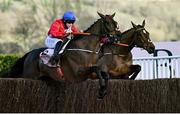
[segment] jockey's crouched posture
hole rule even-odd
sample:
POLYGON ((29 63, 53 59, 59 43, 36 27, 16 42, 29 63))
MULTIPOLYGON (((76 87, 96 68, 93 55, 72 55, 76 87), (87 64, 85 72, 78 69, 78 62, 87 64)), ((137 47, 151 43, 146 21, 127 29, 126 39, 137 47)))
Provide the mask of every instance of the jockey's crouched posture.
POLYGON ((48 35, 45 41, 45 45, 49 48, 54 48, 54 52, 52 57, 51 57, 49 62, 52 64, 55 64, 58 60, 59 56, 60 58, 59 52, 66 43, 69 42, 72 36, 71 35, 72 32, 78 32, 78 29, 74 24, 76 20, 76 18, 75 14, 71 11, 66 11, 68 12, 65 12, 62 18, 63 19, 58 19, 53 22, 48 32, 48 35))

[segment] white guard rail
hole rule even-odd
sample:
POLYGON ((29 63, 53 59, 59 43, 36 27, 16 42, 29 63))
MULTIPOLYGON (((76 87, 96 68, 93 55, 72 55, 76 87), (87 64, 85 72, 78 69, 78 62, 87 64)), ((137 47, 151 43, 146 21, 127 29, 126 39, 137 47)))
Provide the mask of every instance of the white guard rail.
POLYGON ((146 57, 134 58, 133 60, 133 64, 139 64, 141 67, 141 71, 138 75, 136 79, 137 80, 153 79, 164 78, 180 78, 180 56, 162 56, 160 57, 146 57))

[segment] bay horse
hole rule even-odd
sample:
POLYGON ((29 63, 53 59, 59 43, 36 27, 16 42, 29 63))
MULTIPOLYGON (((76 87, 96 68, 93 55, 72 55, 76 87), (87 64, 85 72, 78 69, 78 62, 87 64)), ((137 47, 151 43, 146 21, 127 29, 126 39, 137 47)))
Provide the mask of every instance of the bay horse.
POLYGON ((122 33, 117 34, 112 40, 111 36, 111 40, 117 42, 117 45, 107 44, 104 48, 104 56, 98 61, 102 64, 99 66, 105 67, 103 68, 107 70, 104 72, 108 72, 110 74, 110 78, 113 79, 129 79, 134 80, 138 74, 141 70, 141 66, 137 64, 138 65, 133 65, 132 55, 131 50, 135 47, 141 48, 146 50, 149 54, 152 54, 155 50, 155 46, 152 42, 150 38, 149 33, 144 27, 145 27, 145 19, 142 23, 142 25, 137 25, 132 22, 131 21, 133 28, 130 29, 122 33), (118 43, 121 43, 121 45, 118 45, 118 43), (110 52, 113 54, 108 54, 110 52))
POLYGON ((46 49, 47 48, 43 48, 35 49, 27 53, 14 64, 8 73, 2 77, 18 78, 22 78, 39 79, 45 77, 49 77, 57 81, 62 81, 62 77, 58 73, 62 71, 63 73, 66 81, 73 82, 80 82, 85 80, 93 73, 95 73, 99 79, 99 83, 100 87, 99 92, 99 98, 101 98, 106 94, 106 90, 108 81, 108 74, 101 69, 99 68, 101 68, 98 64, 98 54, 96 53, 92 53, 93 52, 97 52, 99 50, 100 46, 100 38, 104 35, 108 35, 113 32, 116 31, 117 27, 117 23, 113 18, 115 15, 115 13, 111 15, 104 15, 100 13, 97 14, 101 17, 100 18, 86 30, 83 32, 87 32, 92 34, 88 36, 81 35, 73 36, 75 37, 71 40, 66 48, 72 50, 65 50, 64 54, 63 55, 60 59, 60 64, 61 68, 52 68, 45 65, 42 62, 39 58, 40 53, 46 49), (87 50, 91 50, 92 51, 91 53, 87 50))

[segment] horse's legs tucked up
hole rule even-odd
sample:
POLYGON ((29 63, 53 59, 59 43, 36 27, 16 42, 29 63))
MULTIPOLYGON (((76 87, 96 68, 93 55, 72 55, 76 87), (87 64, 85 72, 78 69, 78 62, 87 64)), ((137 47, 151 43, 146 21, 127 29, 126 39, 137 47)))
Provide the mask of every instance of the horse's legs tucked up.
POLYGON ((100 68, 97 66, 93 66, 92 69, 96 74, 99 79, 100 89, 99 90, 99 94, 98 98, 102 99, 107 93, 107 89, 108 83, 109 75, 104 72, 102 72, 100 68))
POLYGON ((105 82, 105 86, 101 89, 103 90, 99 92, 102 92, 98 94, 101 94, 99 95, 103 97, 100 98, 102 98, 107 94, 108 84, 109 77, 110 77, 108 73, 103 71, 101 71, 101 74, 105 82))
POLYGON ((101 74, 104 80, 105 80, 105 85, 107 89, 108 83, 109 77, 110 77, 108 73, 103 71, 101 71, 101 74))
POLYGON ((113 70, 112 69, 109 73, 111 78, 114 79, 127 79, 134 80, 137 76, 138 74, 141 70, 141 66, 139 65, 128 65, 130 66, 125 66, 121 67, 121 69, 117 71, 113 70), (127 70, 124 70, 125 69, 127 70))
POLYGON ((141 70, 141 66, 139 65, 131 65, 130 68, 132 71, 133 72, 134 72, 130 78, 130 80, 134 80, 137 76, 138 74, 141 70))

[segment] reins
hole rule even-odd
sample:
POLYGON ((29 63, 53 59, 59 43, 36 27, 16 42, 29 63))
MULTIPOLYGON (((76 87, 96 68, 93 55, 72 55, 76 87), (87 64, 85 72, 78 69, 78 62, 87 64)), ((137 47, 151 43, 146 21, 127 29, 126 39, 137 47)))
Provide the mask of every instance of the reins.
MULTIPOLYGON (((86 32, 74 32, 71 34, 76 35, 84 35, 91 36, 89 35, 96 36, 100 36, 100 34, 86 33, 88 32, 84 33, 86 32)), ((126 47, 130 45, 122 43, 118 43, 112 42, 115 44, 121 46, 125 46, 126 47)), ((112 32, 112 34, 113 34, 113 33, 112 32)), ((115 33, 114 32, 114 34, 115 34, 115 33)))
POLYGON ((135 40, 136 34, 137 36, 136 32, 142 30, 146 30, 144 28, 140 28, 134 31, 134 33, 135 37, 134 35, 132 42, 130 44, 118 43, 113 43, 120 46, 124 46, 127 47, 132 45, 135 40))
MULTIPOLYGON (((100 53, 98 51, 94 51, 85 49, 63 49, 64 52, 64 50, 73 51, 78 51, 90 53, 96 54, 100 53)), ((74 32, 71 34, 76 35, 80 35, 91 36, 89 35, 101 36, 98 34, 89 33, 85 32, 74 32)), ((125 47, 130 46, 128 44, 118 43, 112 42, 115 44, 121 46, 127 46, 125 47)), ((114 53, 104 53, 104 55, 115 55, 124 56, 126 55, 121 55, 114 53)))
MULTIPOLYGON (((66 49, 64 50, 73 51, 78 51, 90 53, 96 54, 100 53, 98 51, 94 51, 85 49, 66 49)), ((121 55, 117 53, 118 54, 114 53, 104 53, 104 55, 115 55, 124 56, 126 55, 121 55)))

